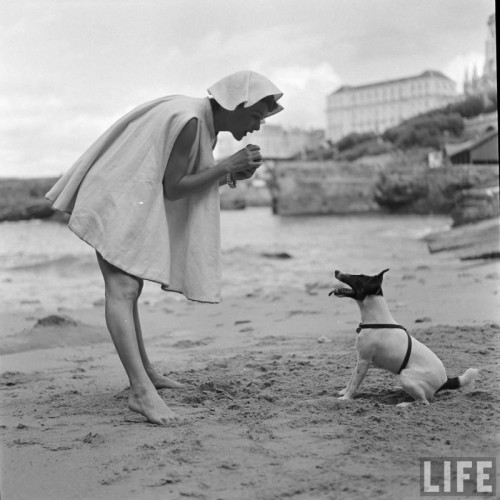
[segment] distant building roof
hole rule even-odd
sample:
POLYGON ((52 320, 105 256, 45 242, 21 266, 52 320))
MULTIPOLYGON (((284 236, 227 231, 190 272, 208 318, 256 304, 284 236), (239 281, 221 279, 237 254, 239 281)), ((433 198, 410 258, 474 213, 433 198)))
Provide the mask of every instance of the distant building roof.
POLYGON ((435 77, 445 79, 452 82, 454 81, 441 72, 436 70, 427 70, 422 73, 418 75, 396 79, 379 81, 380 82, 371 83, 360 85, 346 85, 342 86, 338 89, 330 94, 330 95, 346 91, 347 90, 357 90, 362 89, 395 83, 418 79, 423 78, 430 78, 435 77))
POLYGON ((492 130, 481 136, 464 142, 458 143, 453 143, 445 144, 444 147, 445 153, 449 156, 453 156, 461 152, 465 151, 469 151, 474 149, 481 145, 495 136, 498 136, 498 130, 492 130))
POLYGON ((498 164, 498 130, 492 130, 477 138, 457 144, 445 144, 443 148, 446 155, 453 164, 459 163, 476 164, 498 164))

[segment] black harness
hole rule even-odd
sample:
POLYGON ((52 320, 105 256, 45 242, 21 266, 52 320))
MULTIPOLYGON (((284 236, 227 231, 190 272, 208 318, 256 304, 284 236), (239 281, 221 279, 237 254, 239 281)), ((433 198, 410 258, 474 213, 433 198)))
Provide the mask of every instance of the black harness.
POLYGON ((383 329, 387 328, 392 329, 402 329, 406 332, 408 340, 408 345, 405 357, 401 366, 397 373, 400 374, 406 367, 408 363, 411 354, 412 348, 412 342, 411 337, 408 332, 403 326, 395 324, 363 324, 361 322, 356 330, 356 333, 360 333, 362 329, 383 329))

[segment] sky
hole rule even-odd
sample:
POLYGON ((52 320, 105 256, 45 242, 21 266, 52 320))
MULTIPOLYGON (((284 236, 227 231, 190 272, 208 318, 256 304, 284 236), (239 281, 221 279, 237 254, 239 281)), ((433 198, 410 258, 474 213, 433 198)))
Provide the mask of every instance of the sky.
POLYGON ((118 118, 139 104, 168 94, 182 94, 202 98, 211 84, 234 71, 249 69, 260 72, 272 80, 285 93, 281 101, 286 110, 272 118, 273 123, 287 127, 324 128, 326 124, 326 96, 342 85, 356 85, 416 75, 428 69, 439 70, 457 82, 459 92, 466 69, 471 72, 475 65, 482 74, 488 17, 495 12, 494 0, 31 0, 0 0, 0 177, 34 177, 57 176, 69 168, 95 139, 118 118))

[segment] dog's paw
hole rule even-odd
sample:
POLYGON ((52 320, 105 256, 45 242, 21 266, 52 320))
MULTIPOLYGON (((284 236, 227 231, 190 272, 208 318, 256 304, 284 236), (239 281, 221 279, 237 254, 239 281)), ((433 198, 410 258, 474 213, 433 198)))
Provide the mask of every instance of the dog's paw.
POLYGON ((414 402, 403 402, 398 404, 397 403, 396 407, 403 408, 407 407, 414 404, 414 402))
POLYGON ((346 394, 347 390, 347 388, 345 388, 339 391, 338 392, 337 394, 340 396, 342 396, 346 394))

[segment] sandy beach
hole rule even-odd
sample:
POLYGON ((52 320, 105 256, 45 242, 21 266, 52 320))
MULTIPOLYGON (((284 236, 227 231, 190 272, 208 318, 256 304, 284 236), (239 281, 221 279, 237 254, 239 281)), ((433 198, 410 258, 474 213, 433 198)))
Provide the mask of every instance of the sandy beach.
POLYGON ((395 407, 398 402, 409 400, 392 374, 371 369, 353 402, 338 401, 336 394, 348 381, 355 359, 354 340, 360 312, 352 300, 327 297, 334 283, 331 265, 326 265, 324 278, 292 289, 277 285, 226 296, 220 305, 198 304, 158 291, 159 302, 143 301, 141 317, 148 351, 158 369, 189 386, 186 390, 161 390, 162 397, 184 420, 175 427, 155 427, 127 409, 127 381, 105 327, 102 300, 92 307, 45 309, 37 302, 1 312, 1 376, 2 500, 195 499, 403 499, 419 498, 419 458, 442 456, 498 456, 500 296, 500 269, 498 261, 462 261, 430 256, 422 263, 395 263, 384 282, 384 292, 394 317, 441 357, 451 377, 477 366, 481 372, 475 384, 461 391, 443 392, 428 406, 395 407))

